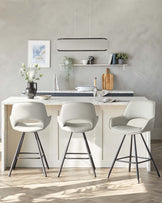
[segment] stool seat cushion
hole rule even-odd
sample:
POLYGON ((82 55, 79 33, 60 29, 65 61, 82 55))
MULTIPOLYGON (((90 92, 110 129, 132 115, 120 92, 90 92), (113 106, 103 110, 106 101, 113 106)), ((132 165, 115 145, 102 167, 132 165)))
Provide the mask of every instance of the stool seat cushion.
POLYGON ((127 125, 123 126, 115 126, 111 128, 112 132, 119 134, 126 134, 128 135, 131 134, 129 135, 133 134, 137 134, 141 132, 142 128, 138 127, 131 126, 127 125))
POLYGON ((86 132, 92 130, 92 127, 90 123, 74 123, 66 122, 66 125, 62 126, 62 123, 59 123, 61 128, 66 131, 72 132, 75 133, 81 133, 86 132))
POLYGON ((14 127, 15 130, 22 132, 34 132, 42 130, 43 126, 42 127, 42 122, 36 122, 32 123, 24 122, 17 122, 15 126, 14 127))

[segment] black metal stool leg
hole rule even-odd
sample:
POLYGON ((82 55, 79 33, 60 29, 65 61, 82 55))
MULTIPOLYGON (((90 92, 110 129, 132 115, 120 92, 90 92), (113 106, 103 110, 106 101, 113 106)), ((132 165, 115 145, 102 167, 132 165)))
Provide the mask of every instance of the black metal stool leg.
POLYGON ((42 163, 43 171, 46 178, 47 176, 47 175, 44 164, 43 160, 42 156, 43 157, 40 146, 37 135, 34 131, 35 138, 38 146, 38 147, 40 158, 42 163))
POLYGON ((83 135, 85 142, 88 153, 90 161, 92 166, 94 177, 96 177, 96 175, 95 168, 96 170, 95 166, 92 156, 88 143, 88 141, 87 141, 85 133, 83 133, 83 135))
POLYGON ((154 160, 148 147, 144 139, 142 133, 141 136, 144 143, 149 155, 150 155, 151 160, 157 173, 158 177, 160 177, 160 174, 158 170, 154 160))
POLYGON ((133 135, 131 135, 130 147, 130 151, 129 162, 129 172, 131 172, 131 166, 132 152, 132 141, 133 135))
POLYGON ((35 132, 37 135, 38 142, 39 142, 42 153, 47 167, 49 170, 49 166, 47 161, 46 156, 44 152, 44 150, 40 140, 39 136, 37 132, 35 132))
POLYGON ((8 176, 11 176, 12 170, 15 169, 17 161, 17 158, 20 152, 23 142, 25 134, 24 132, 23 132, 20 140, 16 151, 12 162, 8 176))
POLYGON ((89 155, 91 155, 91 157, 92 159, 91 158, 93 166, 94 170, 96 169, 93 159, 90 149, 87 139, 85 133, 83 133, 83 137, 85 141, 87 150, 89 155))
POLYGON ((109 178, 114 165, 120 151, 123 144, 124 140, 126 136, 125 134, 120 145, 117 152, 112 164, 111 168, 110 169, 107 177, 109 178))
POLYGON ((65 158, 66 158, 66 154, 68 150, 69 146, 72 136, 73 133, 71 131, 71 134, 66 148, 62 162, 60 168, 58 175, 59 178, 60 176, 64 162, 65 158))
POLYGON ((136 169, 138 184, 139 182, 139 175, 138 162, 137 150, 136 143, 136 138, 134 134, 134 141, 135 155, 136 165, 136 169))

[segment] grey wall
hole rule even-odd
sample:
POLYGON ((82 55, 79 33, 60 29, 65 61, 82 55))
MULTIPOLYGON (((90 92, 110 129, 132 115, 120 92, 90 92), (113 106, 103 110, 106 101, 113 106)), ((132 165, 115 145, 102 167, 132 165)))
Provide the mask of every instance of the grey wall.
MULTIPOLYGON (((116 52, 123 51, 129 54, 128 68, 124 71, 120 68, 112 68, 111 71, 115 76, 115 89, 126 90, 134 90, 136 94, 145 96, 157 102, 157 116, 155 128, 153 135, 153 139, 162 139, 161 133, 162 129, 162 82, 161 78, 162 72, 162 11, 161 13, 162 4, 162 0, 68 0, 0 0, 0 80, 1 86, 0 99, 1 101, 11 95, 19 95, 25 88, 25 81, 19 75, 19 68, 22 62, 27 63, 27 43, 29 39, 47 39, 51 40, 51 68, 41 70, 44 76, 39 83, 39 90, 53 90, 53 75, 57 74, 60 83, 61 89, 72 89, 78 85, 93 85, 93 77, 97 76, 98 80, 98 87, 101 88, 101 76, 106 68, 100 67, 93 68, 91 67, 87 68, 80 67, 74 68, 70 81, 65 80, 65 71, 57 65, 62 61, 63 54, 57 53, 55 44, 58 37, 107 37, 109 40, 109 52, 116 52)), ((95 56, 99 62, 103 63, 107 61, 107 52, 101 53, 65 54, 74 58, 76 62, 91 55, 95 56)))

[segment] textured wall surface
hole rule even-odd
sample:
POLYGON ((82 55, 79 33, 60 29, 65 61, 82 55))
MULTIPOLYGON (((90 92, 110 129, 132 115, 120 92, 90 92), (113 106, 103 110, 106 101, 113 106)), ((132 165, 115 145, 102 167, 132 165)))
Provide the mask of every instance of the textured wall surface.
POLYGON ((95 55, 97 62, 106 63, 108 52, 98 53, 85 53, 61 54, 56 51, 56 39, 60 37, 107 37, 109 41, 109 52, 117 52, 122 51, 129 54, 128 68, 124 71, 120 68, 112 68, 111 71, 115 76, 115 89, 124 90, 131 90, 135 91, 136 95, 143 95, 157 102, 156 121, 152 139, 162 139, 162 56, 162 11, 161 13, 162 4, 162 0, 81 0, 0 0, 0 78, 1 88, 0 101, 12 95, 20 95, 21 91, 25 89, 25 81, 19 76, 19 68, 22 62, 27 63, 27 44, 29 39, 51 40, 51 68, 47 69, 42 69, 43 77, 38 85, 40 90, 53 90, 54 79, 54 74, 57 74, 61 89, 73 89, 79 85, 93 85, 93 80, 96 75, 98 79, 98 87, 101 88, 101 74, 107 70, 103 67, 75 67, 72 72, 71 78, 67 82, 64 69, 59 67, 59 63, 61 63, 64 55, 75 58, 76 63, 90 55, 95 55))

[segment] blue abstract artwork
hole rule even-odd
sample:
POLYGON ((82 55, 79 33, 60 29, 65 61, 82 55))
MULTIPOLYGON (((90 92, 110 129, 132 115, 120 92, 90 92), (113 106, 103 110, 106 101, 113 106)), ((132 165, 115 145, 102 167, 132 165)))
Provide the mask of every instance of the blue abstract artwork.
POLYGON ((46 49, 45 45, 34 45, 33 48, 33 56, 32 54, 33 58, 32 59, 33 63, 37 63, 40 64, 38 63, 44 64, 46 61, 46 49))
POLYGON ((33 67, 33 65, 39 64, 37 65, 41 68, 46 68, 50 67, 50 40, 29 40, 28 43, 28 65, 29 67, 33 67))

